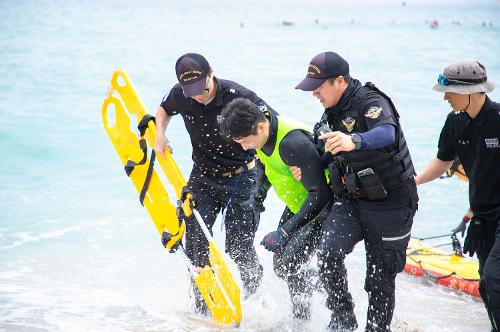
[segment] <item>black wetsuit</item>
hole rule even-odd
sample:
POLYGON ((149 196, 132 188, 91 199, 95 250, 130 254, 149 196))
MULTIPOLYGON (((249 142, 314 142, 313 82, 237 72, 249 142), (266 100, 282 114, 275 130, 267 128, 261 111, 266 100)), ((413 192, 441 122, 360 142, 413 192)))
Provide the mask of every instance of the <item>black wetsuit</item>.
MULTIPOLYGON (((308 193, 307 197, 295 215, 286 207, 278 224, 290 237, 285 246, 276 251, 274 257, 274 271, 281 278, 287 281, 295 317, 303 319, 308 318, 310 314, 309 303, 312 291, 311 276, 315 272, 306 266, 318 246, 322 222, 328 211, 327 207, 333 197, 326 182, 319 153, 309 134, 301 130, 292 130, 282 139, 278 148, 281 159, 288 165, 301 168, 301 182, 308 193)), ((270 127, 269 139, 261 149, 266 155, 270 156, 276 147, 276 139, 278 124, 277 117, 269 115, 270 127)))

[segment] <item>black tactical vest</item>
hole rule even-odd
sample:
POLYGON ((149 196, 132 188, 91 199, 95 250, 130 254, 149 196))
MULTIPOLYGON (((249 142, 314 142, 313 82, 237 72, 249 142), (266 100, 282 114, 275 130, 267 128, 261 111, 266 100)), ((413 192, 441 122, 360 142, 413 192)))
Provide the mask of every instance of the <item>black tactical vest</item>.
MULTIPOLYGON (((387 191, 400 186, 415 175, 415 172, 411 158, 399 121, 399 115, 391 99, 371 82, 367 82, 363 87, 359 89, 351 99, 348 109, 329 119, 329 125, 339 131, 349 134, 352 132, 360 133, 368 131, 364 118, 363 107, 367 99, 375 93, 385 98, 393 110, 393 119, 396 124, 396 142, 392 145, 381 149, 371 150, 364 150, 352 151, 343 153, 336 157, 337 161, 343 163, 344 176, 370 168, 376 173, 387 191)), ((346 187, 351 187, 350 193, 353 189, 355 184, 350 183, 346 183, 346 187)), ((357 191, 362 193, 362 188, 356 188, 357 191)), ((326 114, 324 114, 322 120, 326 120, 326 114)))

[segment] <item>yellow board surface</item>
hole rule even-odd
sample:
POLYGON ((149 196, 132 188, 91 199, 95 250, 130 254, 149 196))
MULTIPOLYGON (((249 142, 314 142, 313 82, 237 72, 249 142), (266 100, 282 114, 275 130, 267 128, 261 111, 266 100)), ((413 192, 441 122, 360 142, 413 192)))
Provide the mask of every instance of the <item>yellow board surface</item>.
POLYGON ((430 247, 423 242, 412 238, 409 243, 407 252, 412 258, 420 261, 423 267, 427 268, 430 270, 438 272, 446 275, 455 272, 457 276, 467 279, 479 279, 479 275, 478 270, 479 266, 477 262, 467 258, 451 254, 441 249, 430 247))
MULTIPOLYGON (((102 106, 102 120, 107 133, 124 166, 130 160, 137 162, 143 158, 144 154, 139 145, 139 138, 137 132, 132 129, 130 116, 134 116, 137 124, 148 114, 132 83, 124 71, 116 70, 110 82, 111 86, 102 106)), ((196 268, 190 265, 190 270, 195 283, 199 289, 215 321, 220 323, 238 325, 242 318, 240 298, 240 289, 216 244, 206 228, 198 213, 195 214, 209 242, 209 256, 210 264, 202 268, 196 268)), ((143 203, 160 235, 165 231, 174 235, 174 239, 169 242, 170 246, 182 238, 185 230, 185 223, 179 223, 176 214, 176 206, 172 204, 168 194, 157 172, 153 169, 149 186, 143 203)), ((165 158, 157 154, 156 158, 169 183, 174 189, 178 200, 181 194, 186 182, 172 156, 169 152, 165 150, 165 158)), ((135 167, 129 176, 139 194, 142 190, 150 162, 149 155, 145 164, 135 167)), ((149 150, 153 147, 156 133, 156 128, 153 121, 149 121, 144 137, 147 141, 149 150)), ((192 215, 188 199, 183 206, 187 216, 192 215)))
POLYGON ((477 261, 448 252, 438 248, 434 248, 429 246, 423 242, 416 239, 411 239, 406 252, 407 256, 406 265, 404 271, 412 275, 423 277, 432 280, 437 283, 463 292, 474 296, 479 297, 478 283, 479 279, 479 272, 478 274, 479 265, 477 261))

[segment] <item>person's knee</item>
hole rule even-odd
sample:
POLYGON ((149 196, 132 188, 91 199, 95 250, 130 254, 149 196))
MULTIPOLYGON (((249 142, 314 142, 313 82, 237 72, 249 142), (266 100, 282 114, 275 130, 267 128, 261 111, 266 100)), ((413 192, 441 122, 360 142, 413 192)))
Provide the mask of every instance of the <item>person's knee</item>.
POLYGON ((329 215, 328 219, 324 223, 319 242, 318 251, 318 259, 323 262, 334 261, 343 261, 346 255, 352 252, 355 246, 362 238, 361 231, 357 224, 357 222, 350 214, 349 209, 334 206, 335 213, 329 215))
POLYGON ((338 267, 342 265, 345 258, 346 254, 343 249, 336 246, 324 245, 320 244, 320 248, 317 255, 318 259, 318 266, 323 273, 334 270, 338 267))
POLYGON ((241 233, 246 234, 253 236, 257 230, 260 219, 260 214, 255 211, 253 204, 253 197, 248 198, 248 199, 231 203, 228 208, 228 212, 226 216, 226 222, 231 223, 236 227, 238 227, 241 233))
POLYGON ((239 219, 232 218, 226 221, 226 235, 225 252, 234 260, 245 259, 245 256, 252 256, 256 255, 254 247, 254 242, 255 236, 253 223, 254 222, 245 218, 239 219))
POLYGON ((352 241, 346 241, 345 242, 346 238, 334 233, 333 231, 324 231, 320 239, 318 251, 318 259, 320 266, 323 264, 328 264, 328 262, 332 262, 333 265, 336 262, 343 261, 346 255, 350 253, 355 243, 352 241))
POLYGON ((230 257, 233 260, 238 264, 245 261, 250 260, 251 257, 255 252, 253 245, 250 241, 245 241, 239 244, 234 241, 226 241, 225 251, 230 257))

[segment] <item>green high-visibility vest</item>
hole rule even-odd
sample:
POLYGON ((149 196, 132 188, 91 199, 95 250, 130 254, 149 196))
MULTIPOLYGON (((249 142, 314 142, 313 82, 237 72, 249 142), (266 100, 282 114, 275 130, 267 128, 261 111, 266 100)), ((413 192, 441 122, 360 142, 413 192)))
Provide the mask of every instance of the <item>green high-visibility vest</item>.
POLYGON ((256 150, 259 157, 265 166, 265 173, 269 181, 272 185, 277 195, 295 215, 298 211, 306 199, 308 194, 302 183, 294 178, 290 170, 290 166, 285 163, 279 154, 279 146, 282 140, 290 131, 299 129, 308 132, 307 126, 295 120, 282 116, 278 116, 278 125, 276 143, 272 155, 268 156, 259 149, 256 150))

